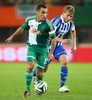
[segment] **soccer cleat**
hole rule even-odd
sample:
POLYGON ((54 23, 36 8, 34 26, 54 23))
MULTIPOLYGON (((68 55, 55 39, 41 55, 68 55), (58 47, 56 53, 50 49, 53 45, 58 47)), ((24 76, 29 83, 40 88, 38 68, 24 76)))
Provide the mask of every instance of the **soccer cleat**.
POLYGON ((67 87, 69 86, 62 86, 59 90, 59 92, 63 93, 64 92, 69 92, 71 90, 67 87))
POLYGON ((30 96, 31 95, 30 91, 27 91, 27 89, 24 93, 24 97, 26 98, 30 96))
POLYGON ((32 81, 35 85, 37 81, 37 79, 38 78, 34 77, 33 76, 32 81))

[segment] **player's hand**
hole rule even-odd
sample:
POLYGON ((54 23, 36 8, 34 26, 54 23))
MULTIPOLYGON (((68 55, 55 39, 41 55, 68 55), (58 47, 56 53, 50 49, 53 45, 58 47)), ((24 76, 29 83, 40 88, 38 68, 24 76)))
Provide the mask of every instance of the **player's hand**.
POLYGON ((10 43, 13 39, 13 37, 11 35, 9 38, 5 40, 5 43, 10 43))
POLYGON ((62 43, 65 44, 71 43, 69 42, 72 40, 69 39, 62 39, 62 43))
POLYGON ((51 61, 54 57, 52 53, 51 54, 50 52, 48 57, 51 61))
POLYGON ((35 28, 34 27, 31 31, 36 34, 41 34, 41 32, 35 28))
POLYGON ((71 50, 71 53, 74 54, 75 53, 77 49, 75 45, 71 50))

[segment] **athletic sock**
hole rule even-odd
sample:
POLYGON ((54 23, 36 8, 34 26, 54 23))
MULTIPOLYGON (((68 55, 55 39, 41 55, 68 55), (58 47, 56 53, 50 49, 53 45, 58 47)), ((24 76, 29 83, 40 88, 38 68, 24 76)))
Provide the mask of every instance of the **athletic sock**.
POLYGON ((36 77, 36 67, 33 71, 33 76, 36 77))
POLYGON ((68 73, 68 67, 66 67, 62 66, 61 69, 60 75, 61 79, 60 87, 64 86, 66 82, 66 80, 68 73))
POLYGON ((33 73, 28 71, 26 71, 26 90, 30 91, 30 86, 32 79, 33 73))

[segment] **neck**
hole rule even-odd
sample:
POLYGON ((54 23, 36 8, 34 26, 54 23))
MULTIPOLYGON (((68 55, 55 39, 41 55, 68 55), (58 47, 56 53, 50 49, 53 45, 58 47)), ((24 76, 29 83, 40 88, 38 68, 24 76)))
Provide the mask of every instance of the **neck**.
POLYGON ((62 16, 65 23, 64 15, 62 13, 62 16))
POLYGON ((36 21, 39 22, 41 22, 41 20, 37 17, 36 16, 36 21))

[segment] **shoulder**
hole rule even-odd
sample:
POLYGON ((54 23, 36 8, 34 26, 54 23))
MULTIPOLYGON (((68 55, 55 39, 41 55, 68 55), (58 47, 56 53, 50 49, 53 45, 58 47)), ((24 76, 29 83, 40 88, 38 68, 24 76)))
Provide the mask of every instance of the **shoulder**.
POLYGON ((52 24, 50 20, 46 18, 45 22, 48 24, 52 24))
POLYGON ((60 16, 57 16, 55 17, 50 21, 61 20, 60 16))
POLYGON ((29 22, 27 21, 32 20, 36 18, 36 16, 30 16, 26 18, 26 22, 29 22))
POLYGON ((73 24, 75 22, 71 21, 69 22, 73 24))
POLYGON ((58 16, 54 18, 50 21, 54 23, 56 21, 60 21, 61 20, 60 16, 58 16))
POLYGON ((48 26, 53 26, 52 22, 48 19, 45 20, 45 21, 48 26))
POLYGON ((72 21, 68 22, 70 23, 70 26, 74 26, 74 22, 72 21))
POLYGON ((55 25, 55 26, 60 23, 62 23, 62 20, 60 16, 58 16, 54 18, 50 21, 55 25))
POLYGON ((54 29, 54 25, 52 23, 49 19, 46 19, 45 21, 47 25, 48 25, 50 29, 54 29))

